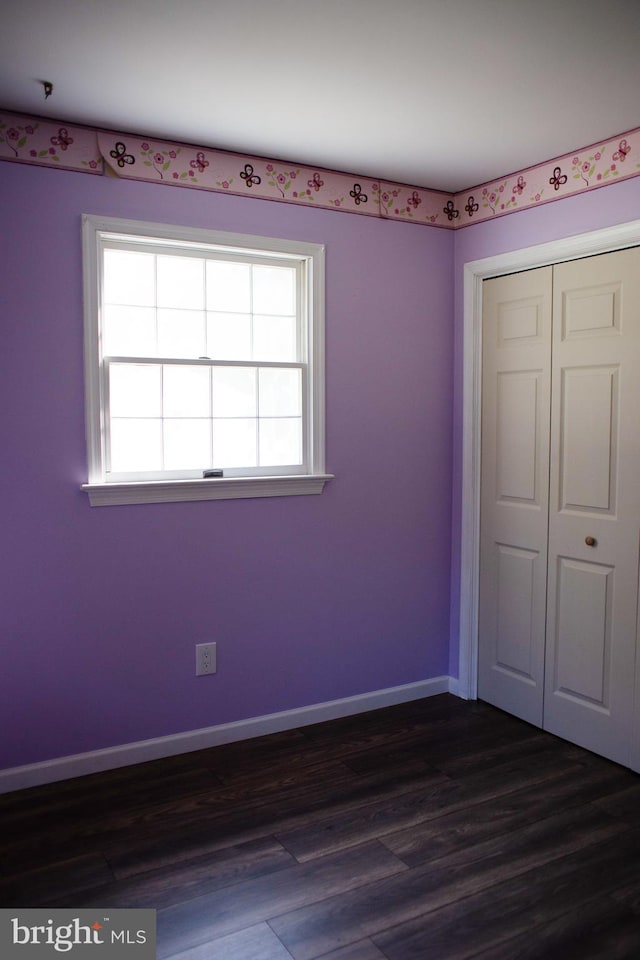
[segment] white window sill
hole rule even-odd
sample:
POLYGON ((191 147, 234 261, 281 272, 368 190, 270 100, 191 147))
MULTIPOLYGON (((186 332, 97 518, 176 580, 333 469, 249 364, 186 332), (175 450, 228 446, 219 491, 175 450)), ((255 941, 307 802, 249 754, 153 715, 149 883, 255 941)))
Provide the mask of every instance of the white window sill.
POLYGON ((91 506, 226 499, 312 495, 322 493, 325 483, 334 477, 330 474, 316 474, 272 477, 241 477, 229 478, 133 482, 87 483, 82 485, 82 489, 88 493, 91 506))

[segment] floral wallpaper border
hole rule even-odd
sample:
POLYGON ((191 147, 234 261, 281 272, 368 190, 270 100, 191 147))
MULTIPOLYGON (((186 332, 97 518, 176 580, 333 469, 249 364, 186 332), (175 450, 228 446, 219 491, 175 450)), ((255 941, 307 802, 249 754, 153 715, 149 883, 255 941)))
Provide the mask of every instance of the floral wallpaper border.
POLYGON ((98 149, 109 171, 117 176, 226 193, 354 212, 378 217, 379 211, 372 180, 286 162, 246 156, 149 138, 100 133, 97 137, 98 149))
POLYGON ((163 140, 98 130, 59 121, 18 115, 0 110, 0 159, 158 183, 261 198, 377 217, 455 229, 577 194, 640 174, 640 128, 455 194, 312 167, 163 140))
POLYGON ((0 158, 96 174, 103 174, 104 170, 102 159, 98 151, 96 132, 88 128, 81 127, 62 122, 17 115, 0 111, 0 158))
POLYGON ((455 195, 454 204, 457 211, 458 226, 465 226, 472 222, 489 219, 574 195, 635 176, 640 176, 640 128, 599 142, 499 179, 485 183, 455 195))

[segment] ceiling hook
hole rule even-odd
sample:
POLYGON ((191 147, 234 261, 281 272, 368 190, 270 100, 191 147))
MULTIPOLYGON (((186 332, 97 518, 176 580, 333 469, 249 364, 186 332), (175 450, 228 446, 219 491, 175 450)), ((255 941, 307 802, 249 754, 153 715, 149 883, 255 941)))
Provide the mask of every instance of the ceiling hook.
POLYGON ((44 90, 45 100, 49 98, 53 91, 53 83, 45 80, 46 81, 42 81, 42 86, 43 84, 44 90))

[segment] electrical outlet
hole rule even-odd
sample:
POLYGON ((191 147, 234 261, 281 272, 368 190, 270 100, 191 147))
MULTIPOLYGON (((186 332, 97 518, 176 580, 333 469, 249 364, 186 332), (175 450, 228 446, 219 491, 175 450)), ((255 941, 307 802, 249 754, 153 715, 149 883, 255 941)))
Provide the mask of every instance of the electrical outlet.
POLYGON ((216 673, 217 664, 216 643, 214 642, 196 644, 196 676, 208 675, 216 673))

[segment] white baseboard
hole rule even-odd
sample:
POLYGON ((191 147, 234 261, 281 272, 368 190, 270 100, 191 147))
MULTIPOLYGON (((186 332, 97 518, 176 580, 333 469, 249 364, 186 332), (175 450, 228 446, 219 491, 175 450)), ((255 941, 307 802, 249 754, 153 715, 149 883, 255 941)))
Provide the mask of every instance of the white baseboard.
POLYGON ((459 678, 449 676, 448 679, 449 682, 448 687, 448 692, 455 696, 460 697, 467 699, 461 696, 460 689, 459 678))
POLYGON ((448 676, 388 688, 359 695, 225 724, 108 748, 17 767, 0 770, 0 794, 12 791, 153 760, 282 731, 449 692, 457 695, 457 680, 448 676))

